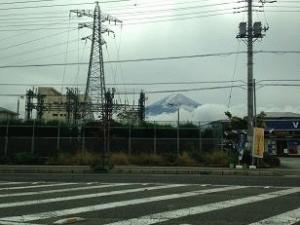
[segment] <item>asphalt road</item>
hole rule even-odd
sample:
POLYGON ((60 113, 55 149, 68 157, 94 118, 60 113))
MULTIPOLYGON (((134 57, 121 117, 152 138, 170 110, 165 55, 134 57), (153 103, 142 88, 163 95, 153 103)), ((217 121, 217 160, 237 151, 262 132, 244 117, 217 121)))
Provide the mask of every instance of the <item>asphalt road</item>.
POLYGON ((49 174, 1 174, 0 179, 0 224, 13 225, 53 224, 60 220, 67 220, 79 225, 145 225, 149 224, 170 225, 181 225, 185 224, 198 225, 245 225, 272 224, 277 225, 300 224, 300 182, 298 177, 254 177, 181 175, 103 175, 87 174, 83 175, 49 174), (77 221, 76 217, 83 219, 83 221, 77 221))

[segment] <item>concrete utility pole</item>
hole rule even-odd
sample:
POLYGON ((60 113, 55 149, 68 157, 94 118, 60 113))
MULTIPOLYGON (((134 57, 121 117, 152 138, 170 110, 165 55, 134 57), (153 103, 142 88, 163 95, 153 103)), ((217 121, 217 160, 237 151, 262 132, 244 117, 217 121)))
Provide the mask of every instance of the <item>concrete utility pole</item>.
POLYGON ((248 110, 248 123, 247 121, 248 127, 248 148, 250 152, 252 152, 253 138, 253 105, 254 101, 253 94, 253 29, 252 22, 253 24, 252 13, 252 0, 248 0, 248 25, 247 52, 247 96, 248 102, 247 100, 248 110))
MULTIPOLYGON (((253 141, 253 137, 254 115, 254 109, 256 106, 256 101, 254 98, 254 91, 255 81, 253 78, 253 43, 258 39, 262 39, 265 35, 262 33, 265 32, 270 28, 266 27, 263 28, 261 22, 255 22, 253 25, 253 7, 259 7, 257 5, 253 6, 253 0, 244 0, 248 3, 247 7, 248 19, 247 23, 245 22, 241 22, 239 27, 240 31, 236 38, 247 40, 247 107, 248 119, 247 123, 248 127, 248 150, 252 153, 253 141)), ((277 1, 258 0, 263 6, 267 3, 273 3, 277 1)), ((252 160, 252 164, 255 162, 252 160)))

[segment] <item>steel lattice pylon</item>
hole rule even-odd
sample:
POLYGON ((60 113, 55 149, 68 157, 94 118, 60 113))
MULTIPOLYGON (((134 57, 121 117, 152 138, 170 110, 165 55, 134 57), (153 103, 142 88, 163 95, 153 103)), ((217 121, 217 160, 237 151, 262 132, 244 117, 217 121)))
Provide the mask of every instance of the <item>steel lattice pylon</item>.
POLYGON ((71 10, 71 13, 76 13, 78 17, 86 16, 94 18, 92 23, 80 23, 79 28, 87 27, 92 29, 92 35, 81 39, 83 40, 90 39, 91 41, 91 48, 89 64, 87 80, 86 84, 85 97, 84 99, 87 107, 85 108, 87 109, 85 113, 87 115, 92 115, 92 112, 89 112, 89 104, 95 104, 99 106, 99 110, 98 115, 104 121, 105 113, 104 111, 105 107, 105 92, 106 94, 105 80, 102 45, 107 44, 102 36, 105 33, 115 33, 103 24, 106 21, 122 22, 116 18, 115 18, 110 15, 102 13, 98 2, 96 2, 95 10, 92 12, 89 10, 71 10))

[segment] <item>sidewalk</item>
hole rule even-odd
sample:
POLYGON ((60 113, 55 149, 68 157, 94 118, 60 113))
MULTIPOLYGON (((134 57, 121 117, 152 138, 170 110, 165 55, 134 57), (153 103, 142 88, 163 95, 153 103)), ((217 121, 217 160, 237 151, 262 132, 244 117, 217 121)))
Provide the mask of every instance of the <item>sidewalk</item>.
MULTIPOLYGON (((285 168, 271 169, 238 169, 222 168, 200 167, 159 167, 125 166, 117 166, 108 173, 115 174, 188 174, 211 175, 218 175, 222 176, 227 175, 254 176, 300 176, 300 169, 289 169, 285 168)), ((94 173, 89 166, 54 166, 20 165, 0 165, 0 173, 69 173, 79 174, 90 173, 94 173)))

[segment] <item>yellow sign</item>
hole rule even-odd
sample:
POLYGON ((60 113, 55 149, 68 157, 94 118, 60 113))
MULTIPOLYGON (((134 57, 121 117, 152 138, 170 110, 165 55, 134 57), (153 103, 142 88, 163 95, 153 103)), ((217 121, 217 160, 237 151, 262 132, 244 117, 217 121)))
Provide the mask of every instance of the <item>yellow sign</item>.
POLYGON ((264 150, 264 129, 262 128, 254 128, 253 139, 253 147, 252 156, 258 158, 263 158, 264 150))

